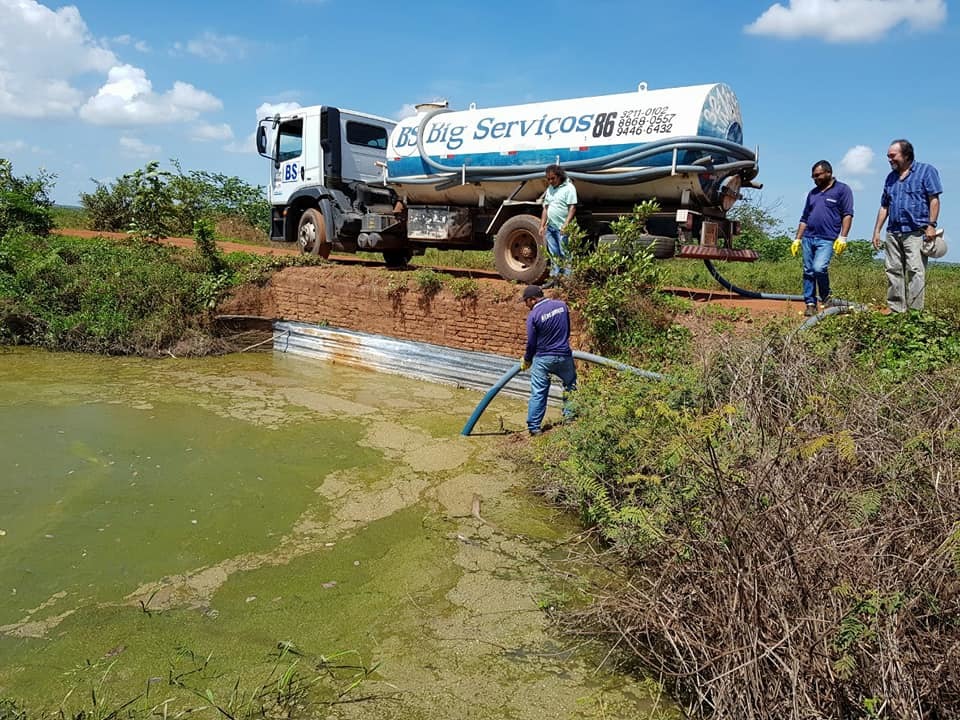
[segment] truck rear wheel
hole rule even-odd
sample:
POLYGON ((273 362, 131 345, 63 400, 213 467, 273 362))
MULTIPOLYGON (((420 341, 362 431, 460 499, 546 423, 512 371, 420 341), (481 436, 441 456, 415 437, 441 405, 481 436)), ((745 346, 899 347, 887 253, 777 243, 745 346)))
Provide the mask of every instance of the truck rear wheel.
POLYGON ((304 211, 299 221, 297 241, 302 253, 317 255, 326 259, 330 256, 331 246, 326 236, 326 228, 323 215, 319 210, 310 208, 304 211))
POLYGON ((412 250, 406 249, 395 249, 391 250, 386 250, 382 251, 386 267, 392 269, 402 269, 407 267, 413 256, 412 250))
POLYGON ((518 215, 507 220, 495 235, 493 252, 496 270, 505 279, 528 283, 536 283, 545 277, 548 271, 548 259, 545 242, 540 235, 540 219, 532 215, 518 215))

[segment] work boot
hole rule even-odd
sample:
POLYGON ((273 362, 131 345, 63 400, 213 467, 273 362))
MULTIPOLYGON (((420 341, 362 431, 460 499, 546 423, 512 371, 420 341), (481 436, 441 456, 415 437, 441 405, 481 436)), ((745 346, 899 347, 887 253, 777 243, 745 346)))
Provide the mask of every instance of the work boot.
POLYGON ((807 303, 804 312, 804 316, 809 317, 813 316, 817 314, 817 308, 815 304, 807 303))

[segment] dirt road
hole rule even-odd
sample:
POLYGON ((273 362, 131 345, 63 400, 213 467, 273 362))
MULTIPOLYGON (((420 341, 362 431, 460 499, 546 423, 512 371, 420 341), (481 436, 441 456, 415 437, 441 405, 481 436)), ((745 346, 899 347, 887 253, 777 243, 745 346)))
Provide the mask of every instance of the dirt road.
MULTIPOLYGON (((680 297, 684 297, 696 303, 708 304, 720 308, 745 309, 756 319, 789 316, 802 316, 804 306, 802 302, 744 298, 721 288, 711 289, 683 288, 676 287, 663 289, 680 297)), ((218 247, 225 252, 244 252, 262 255, 297 255, 299 251, 294 245, 285 246, 280 244, 258 245, 218 241, 218 247)), ((54 229, 55 234, 85 238, 101 237, 113 239, 124 239, 129 237, 126 233, 69 229, 54 229)), ((432 266, 437 270, 448 274, 496 280, 509 284, 492 271, 432 266)), ((331 255, 329 259, 337 263, 373 267, 382 267, 382 263, 350 255, 331 255)), ((194 238, 184 237, 162 238, 161 243, 178 247, 193 248, 195 244, 194 238)), ((417 270, 416 257, 410 267, 417 270)))

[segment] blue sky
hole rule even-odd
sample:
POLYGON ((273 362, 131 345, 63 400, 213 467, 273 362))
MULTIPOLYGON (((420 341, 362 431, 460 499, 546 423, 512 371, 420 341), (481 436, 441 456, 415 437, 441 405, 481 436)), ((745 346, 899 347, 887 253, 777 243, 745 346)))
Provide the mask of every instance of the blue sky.
MULTIPOLYGON (((261 2, 202 0, 151 3, 92 0, 67 5, 33 0, 0 0, 0 156, 13 160, 16 175, 34 174, 42 167, 58 175, 54 199, 75 205, 80 191, 93 191, 93 178, 108 182, 153 160, 179 159, 185 169, 207 169, 266 186, 269 165, 252 148, 256 119, 279 108, 323 103, 398 118, 417 102, 445 97, 453 108, 532 102, 631 91, 643 80, 651 89, 716 82, 727 82, 740 98, 746 145, 760 148, 761 201, 795 229, 815 160, 829 159, 837 177, 854 187, 856 204, 853 238, 869 238, 876 215, 890 140, 904 136, 914 143, 918 159, 938 167, 945 187, 940 222, 950 236, 960 218, 960 145, 951 129, 960 126, 960 99, 955 91, 960 65, 960 28, 944 0, 801 0, 724 3, 696 0, 669 3, 555 0, 533 3, 490 1, 485 3, 276 0, 261 2)), ((947 260, 960 262, 960 230, 955 230, 947 260)))

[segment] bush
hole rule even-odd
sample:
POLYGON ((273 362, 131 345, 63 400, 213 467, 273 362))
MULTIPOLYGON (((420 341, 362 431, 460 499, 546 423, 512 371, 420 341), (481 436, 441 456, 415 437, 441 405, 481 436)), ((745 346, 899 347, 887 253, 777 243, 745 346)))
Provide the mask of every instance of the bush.
POLYGON ((110 185, 105 184, 95 180, 96 188, 93 193, 80 193, 81 204, 87 215, 92 229, 114 232, 127 231, 133 222, 133 205, 135 189, 130 176, 123 176, 110 185))
POLYGON ((173 160, 174 172, 162 170, 155 160, 143 168, 119 178, 109 185, 94 181, 97 186, 93 193, 81 193, 81 203, 89 215, 93 229, 110 231, 133 230, 147 237, 161 237, 165 234, 186 235, 192 233, 196 221, 228 222, 241 237, 253 229, 258 230, 254 237, 263 238, 269 234, 270 206, 262 186, 252 186, 239 178, 206 171, 184 171, 178 161, 173 160))
POLYGON ((210 312, 228 290, 239 283, 261 281, 276 268, 294 264, 311 264, 314 259, 297 256, 264 258, 237 252, 225 257, 211 250, 209 228, 200 223, 197 235, 198 251, 186 251, 150 243, 85 240, 55 236, 44 238, 12 232, 0 240, 0 343, 31 344, 53 349, 119 354, 161 355, 185 338, 196 338, 196 351, 226 350, 226 343, 209 342, 212 331, 210 312))
POLYGON ((424 296, 431 297, 440 291, 443 286, 444 275, 428 268, 425 268, 414 271, 414 279, 420 291, 424 296))
POLYGON ((47 235, 53 227, 52 202, 49 195, 55 176, 42 170, 37 177, 26 176, 19 178, 13 175, 12 165, 8 160, 0 158, 0 237, 11 231, 19 231, 39 235, 47 235))
MULTIPOLYGON (((603 244, 597 246, 593 253, 579 252, 572 254, 572 275, 563 283, 572 304, 584 317, 594 350, 602 354, 635 363, 658 363, 682 358, 687 349, 688 332, 673 322, 673 315, 654 299, 653 294, 660 284, 661 267, 646 248, 621 250, 619 244, 603 244)), ((636 226, 642 233, 642 222, 636 226)))
POLYGON ((547 493, 575 509, 624 562, 625 581, 598 590, 596 604, 563 618, 570 632, 602 636, 635 654, 631 659, 666 680, 696 717, 859 718, 960 717, 960 530, 960 427, 955 410, 960 384, 952 349, 930 364, 930 351, 957 327, 906 315, 866 340, 849 341, 851 329, 810 342, 769 337, 763 342, 729 346, 704 361, 701 379, 685 388, 624 377, 585 375, 578 393, 579 421, 547 436, 538 451, 547 493), (872 372, 877 354, 899 332, 905 336, 896 350, 898 375, 872 372))
POLYGON ((479 295, 479 285, 475 279, 467 277, 468 278, 455 278, 451 280, 449 284, 451 293, 458 299, 475 298, 479 295))

